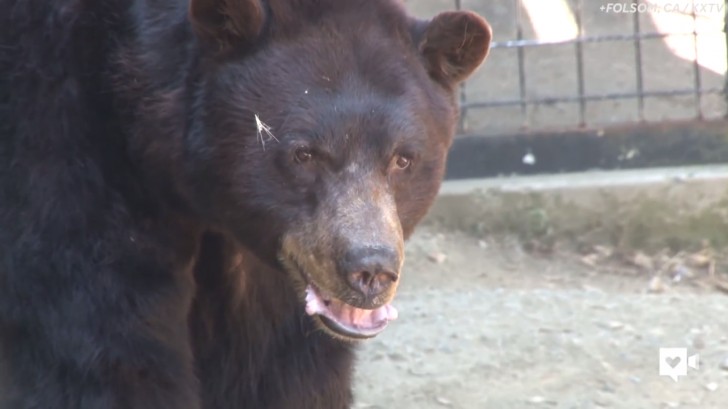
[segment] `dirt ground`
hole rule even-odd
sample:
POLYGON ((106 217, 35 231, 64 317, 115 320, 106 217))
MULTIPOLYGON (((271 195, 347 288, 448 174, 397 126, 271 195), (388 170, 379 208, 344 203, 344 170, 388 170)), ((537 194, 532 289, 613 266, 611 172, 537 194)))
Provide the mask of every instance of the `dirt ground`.
POLYGON ((359 354, 355 408, 421 409, 432 408, 502 409, 527 408, 622 408, 629 409, 678 408, 725 409, 728 405, 728 295, 704 284, 703 272, 682 277, 679 282, 665 276, 661 286, 650 285, 653 273, 586 265, 581 255, 561 251, 548 256, 527 254, 515 243, 487 241, 457 233, 438 233, 423 227, 409 243, 405 273, 395 304, 401 314, 379 338, 364 343, 359 354), (700 368, 675 381, 658 375, 659 347, 687 347, 689 353, 700 353, 700 368))

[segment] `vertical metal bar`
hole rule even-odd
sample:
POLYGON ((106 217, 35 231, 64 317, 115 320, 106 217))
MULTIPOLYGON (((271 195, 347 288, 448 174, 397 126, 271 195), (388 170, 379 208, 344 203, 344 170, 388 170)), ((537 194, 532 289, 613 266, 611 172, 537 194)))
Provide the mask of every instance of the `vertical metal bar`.
MULTIPOLYGON (((521 104, 521 111, 524 127, 528 127, 529 123, 527 113, 526 92, 525 69, 525 60, 524 47, 518 45, 517 50, 518 67, 519 81, 519 91, 521 104)), ((521 0, 515 0, 515 10, 516 28, 517 40, 523 40, 523 35, 522 20, 521 16, 522 12, 522 4, 521 0)))
MULTIPOLYGON (((639 121, 644 121, 644 89, 643 78, 642 55, 640 35, 641 34, 640 25, 640 13, 633 13, 633 27, 634 39, 635 61, 636 84, 638 97, 638 117, 639 121)), ((639 4, 639 0, 634 0, 632 1, 638 8, 639 4)))
MULTIPOLYGON (((466 131, 467 125, 468 108, 462 108, 458 125, 458 132, 462 133, 466 131)), ((461 106, 465 106, 467 103, 467 99, 466 82, 463 82, 460 86, 460 92, 459 97, 461 106)), ((461 10, 462 7, 461 0, 454 0, 456 10, 461 10)))
POLYGON ((695 0, 692 0, 691 5, 692 7, 691 14, 693 21, 693 31, 694 53, 694 65, 693 63, 694 79, 695 100, 696 108, 696 115, 698 119, 702 119, 703 115, 702 110, 701 79, 701 75, 699 61, 698 43, 697 24, 697 18, 695 0))
POLYGON ((578 38, 575 44, 576 48, 577 78, 577 82, 579 101, 579 127, 585 127, 586 106, 585 93, 585 84, 583 60, 583 43, 582 41, 584 32, 583 27, 583 0, 577 0, 576 7, 577 9, 575 14, 578 32, 578 38))
MULTIPOLYGON (((723 29, 725 37, 726 43, 726 56, 727 68, 728 66, 728 0, 724 0, 724 25, 723 29)), ((728 105, 728 68, 725 74, 725 83, 723 93, 724 93, 723 97, 728 105)), ((728 110, 726 110, 725 117, 728 118, 728 110)))

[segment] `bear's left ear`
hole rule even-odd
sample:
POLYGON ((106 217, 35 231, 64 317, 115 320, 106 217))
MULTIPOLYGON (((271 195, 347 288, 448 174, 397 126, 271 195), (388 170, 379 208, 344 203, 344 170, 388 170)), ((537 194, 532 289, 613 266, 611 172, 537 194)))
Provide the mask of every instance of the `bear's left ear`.
POLYGON ((478 68, 488 54, 492 33, 491 27, 486 20, 474 13, 465 11, 445 12, 438 15, 426 25, 419 36, 419 49, 424 59, 427 71, 433 79, 446 85, 451 86, 464 80, 478 68))
POLYGON ((189 19, 196 34, 205 44, 224 49, 232 45, 249 43, 257 39, 263 28, 265 21, 265 14, 263 5, 260 0, 190 0, 189 9, 189 19))

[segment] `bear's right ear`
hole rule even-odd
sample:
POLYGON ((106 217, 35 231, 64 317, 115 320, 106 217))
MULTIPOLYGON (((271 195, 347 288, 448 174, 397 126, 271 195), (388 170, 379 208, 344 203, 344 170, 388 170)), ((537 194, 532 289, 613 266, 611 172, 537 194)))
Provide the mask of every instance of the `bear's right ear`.
POLYGON ((260 0, 190 0, 189 11, 189 19, 195 32, 202 41, 210 45, 224 49, 235 44, 251 42, 259 36, 265 23, 265 14, 263 6, 260 0))

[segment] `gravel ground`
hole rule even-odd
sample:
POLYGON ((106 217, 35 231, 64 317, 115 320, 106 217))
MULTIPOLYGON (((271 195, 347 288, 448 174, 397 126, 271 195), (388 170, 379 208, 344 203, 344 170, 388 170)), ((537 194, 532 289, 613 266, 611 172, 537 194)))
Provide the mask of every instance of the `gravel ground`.
POLYGON ((515 245, 489 243, 457 233, 440 234, 423 229, 409 242, 405 275, 395 303, 401 315, 380 337, 364 344, 359 355, 356 408, 424 409, 429 408, 623 408, 627 409, 678 408, 725 409, 728 405, 728 365, 728 295, 700 284, 700 276, 667 285, 663 293, 649 293, 651 273, 621 273, 584 264, 577 255, 565 253, 548 256, 527 255, 515 245), (700 353, 700 369, 691 371, 677 382, 658 375, 659 347, 687 347, 690 353, 700 353))

